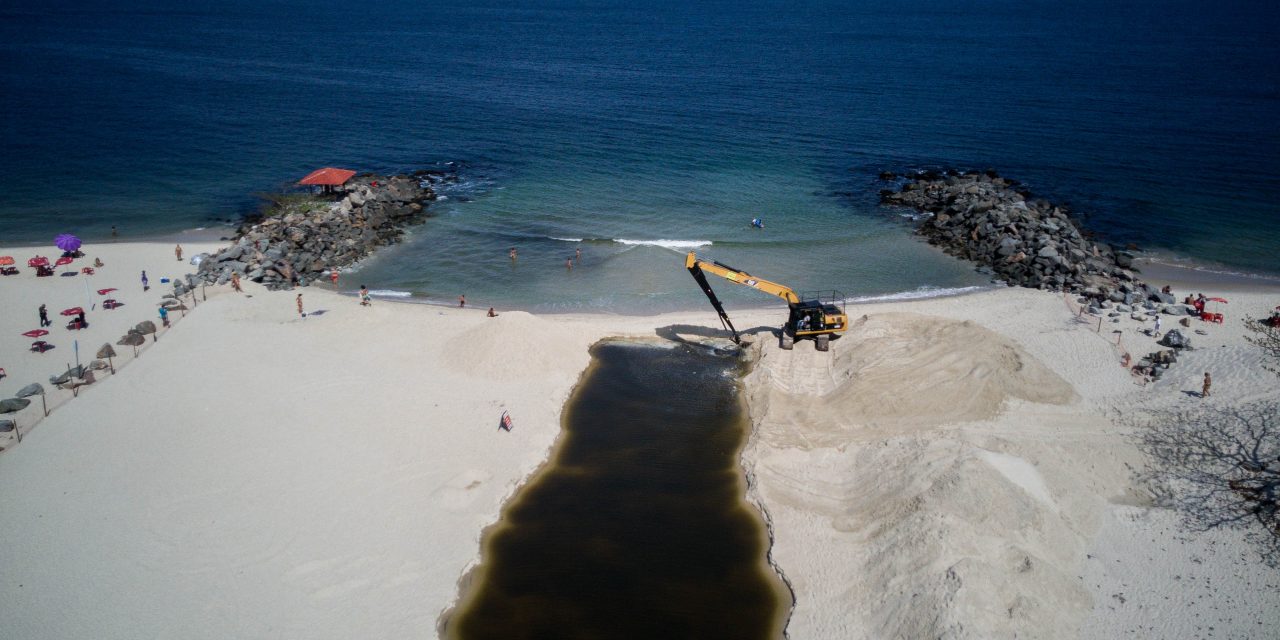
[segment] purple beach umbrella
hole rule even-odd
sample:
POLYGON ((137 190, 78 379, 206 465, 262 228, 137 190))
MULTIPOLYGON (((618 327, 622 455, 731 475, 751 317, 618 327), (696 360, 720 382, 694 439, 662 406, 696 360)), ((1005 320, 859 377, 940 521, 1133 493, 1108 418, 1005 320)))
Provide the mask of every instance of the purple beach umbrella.
POLYGON ((79 249, 82 245, 81 240, 76 236, 69 234, 60 234, 55 239, 55 246, 65 252, 73 253, 79 249))

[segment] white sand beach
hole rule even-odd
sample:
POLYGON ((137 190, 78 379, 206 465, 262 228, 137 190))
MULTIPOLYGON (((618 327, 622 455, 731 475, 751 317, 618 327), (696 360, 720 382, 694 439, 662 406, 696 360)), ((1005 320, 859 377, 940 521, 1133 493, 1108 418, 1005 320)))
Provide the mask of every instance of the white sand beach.
MULTIPOLYGON (((558 435, 561 410, 589 362, 588 346, 607 336, 719 336, 712 311, 637 317, 592 314, 549 316, 380 301, 367 308, 320 285, 301 289, 309 317, 296 314, 293 295, 247 284, 243 295, 218 286, 139 354, 118 346, 117 370, 78 393, 47 388, 52 414, 42 419, 39 400, 15 415, 25 439, 0 444, 0 617, 12 638, 432 638, 469 570, 479 562, 481 534, 517 489, 545 461, 558 435), (515 419, 511 433, 496 428, 503 410, 515 419)), ((1235 532, 1188 533, 1132 479, 1143 463, 1123 416, 1147 408, 1192 403, 1203 371, 1214 372, 1214 403, 1239 403, 1280 394, 1280 379, 1263 371, 1257 351, 1244 342, 1240 318, 1280 305, 1280 289, 1231 291, 1226 324, 1192 323, 1207 332, 1162 381, 1141 387, 1120 364, 1113 328, 1135 357, 1156 348, 1131 319, 1101 328, 1076 320, 1062 295, 1021 289, 848 308, 854 326, 824 354, 803 343, 785 353, 767 331, 749 337, 758 363, 743 384, 754 428, 742 457, 751 501, 764 510, 774 542, 770 558, 795 592, 789 638, 960 638, 1263 637, 1280 622, 1280 572, 1262 567, 1235 532)), ((94 276, 35 278, 28 269, 0 281, 0 399, 65 370, 77 339, 82 360, 141 320, 155 320, 161 277, 179 275, 171 242, 86 245, 87 259, 106 263, 94 276), (44 302, 52 312, 102 298, 95 289, 117 286, 124 308, 90 311, 88 330, 50 329, 54 351, 32 354, 22 332, 36 327, 35 307, 44 302), (145 268, 153 289, 143 294, 137 278, 145 268)), ((776 326, 784 311, 776 307, 732 314, 739 327, 776 326)), ((183 242, 189 256, 217 245, 183 242)), ((31 249, 7 248, 23 264, 31 249)))

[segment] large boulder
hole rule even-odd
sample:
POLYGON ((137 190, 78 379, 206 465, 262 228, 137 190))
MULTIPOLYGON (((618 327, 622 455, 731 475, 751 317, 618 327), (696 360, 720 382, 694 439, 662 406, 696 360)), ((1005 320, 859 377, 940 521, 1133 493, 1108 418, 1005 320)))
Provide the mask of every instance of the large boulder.
POLYGON ((1183 349, 1192 347, 1190 338, 1186 336, 1176 329, 1166 333, 1159 342, 1161 345, 1176 349, 1183 349))

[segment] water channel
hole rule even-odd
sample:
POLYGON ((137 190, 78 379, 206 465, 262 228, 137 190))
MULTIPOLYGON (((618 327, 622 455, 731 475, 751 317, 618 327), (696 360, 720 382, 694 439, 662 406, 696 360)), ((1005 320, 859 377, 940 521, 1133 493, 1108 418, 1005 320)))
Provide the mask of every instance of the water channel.
POLYGON ((743 499, 746 487, 737 458, 749 428, 737 384, 743 364, 740 357, 693 345, 666 343, 660 345, 607 341, 592 348, 593 362, 565 409, 562 435, 550 462, 509 502, 499 522, 486 533, 482 562, 444 626, 445 637, 466 640, 536 638, 732 638, 741 640, 779 638, 791 595, 766 562, 767 538, 761 518, 743 499))

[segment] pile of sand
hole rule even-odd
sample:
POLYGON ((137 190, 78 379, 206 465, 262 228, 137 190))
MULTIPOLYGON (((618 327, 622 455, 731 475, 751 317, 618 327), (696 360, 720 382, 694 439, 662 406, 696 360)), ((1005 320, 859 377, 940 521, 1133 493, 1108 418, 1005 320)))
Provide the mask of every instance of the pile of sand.
POLYGON ((521 311, 504 312, 495 318, 484 318, 449 340, 443 348, 442 358, 451 373, 492 381, 516 381, 536 378, 550 371, 563 369, 566 363, 578 363, 590 340, 565 325, 521 311), (567 350, 566 345, 575 345, 567 350))
POLYGON ((816 351, 803 341, 793 351, 765 350, 760 374, 768 377, 768 397, 753 397, 753 406, 768 407, 768 422, 791 427, 778 431, 793 447, 833 446, 852 438, 907 431, 941 424, 991 419, 1011 399, 1053 404, 1070 403, 1076 395, 1070 385, 1007 338, 969 321, 961 322, 906 313, 885 313, 857 318, 828 354, 816 351))

